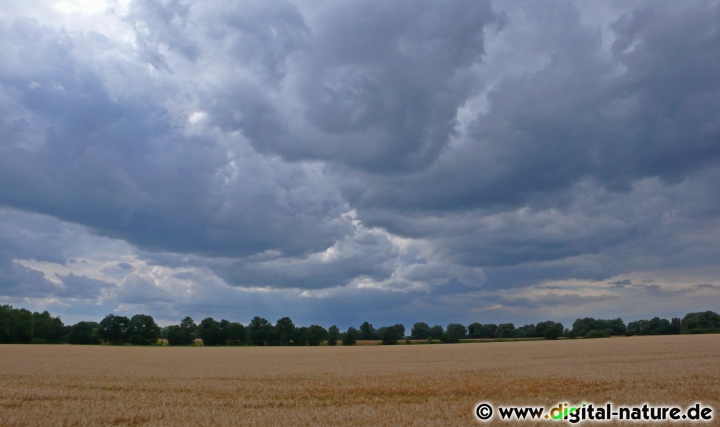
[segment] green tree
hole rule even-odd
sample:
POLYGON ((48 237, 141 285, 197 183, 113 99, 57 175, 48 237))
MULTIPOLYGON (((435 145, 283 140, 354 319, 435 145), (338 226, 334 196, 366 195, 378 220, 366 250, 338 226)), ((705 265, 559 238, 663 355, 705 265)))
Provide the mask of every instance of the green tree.
POLYGON ((227 345, 227 341, 228 341, 231 322, 225 319, 221 319, 218 323, 220 328, 218 340, 218 345, 223 346, 227 345))
POLYGON ((558 337, 562 335, 564 331, 564 327, 561 323, 557 322, 549 321, 544 321, 546 322, 541 322, 536 325, 535 330, 535 336, 540 337, 544 337, 545 333, 548 328, 552 328, 556 330, 558 337))
POLYGON ((515 325, 511 323, 499 324, 496 330, 495 334, 497 338, 511 338, 515 336, 515 325))
POLYGON ((97 344, 101 344, 96 334, 96 324, 93 322, 87 322, 81 321, 71 327, 68 337, 68 342, 71 344, 90 345, 97 344))
POLYGON ((335 346, 337 343, 337 341, 340 336, 340 332, 337 326, 336 325, 332 325, 328 330, 328 334, 327 343, 328 346, 335 346))
POLYGON ((33 315, 29 310, 23 309, 15 309, 9 305, 0 306, 0 343, 28 343, 32 342, 33 336, 33 315))
POLYGON ((126 336, 130 321, 126 316, 117 316, 113 314, 110 314, 101 320, 98 327, 98 336, 102 341, 117 345, 122 345, 126 336))
POLYGON ((358 335, 358 331, 353 327, 349 327, 347 331, 344 335, 342 339, 342 345, 345 346, 350 346, 356 344, 357 337, 358 335))
POLYGON ((154 344, 157 340, 159 336, 159 328, 152 316, 143 314, 136 314, 131 318, 126 331, 126 340, 135 345, 147 345, 154 344))
POLYGON ((276 322, 275 329, 276 335, 280 345, 290 345, 292 340, 295 333, 296 326, 289 317, 283 317, 276 322))
POLYGON ((533 324, 527 324, 529 325, 524 325, 516 329, 515 334, 516 337, 523 338, 528 338, 535 337, 536 335, 536 326, 533 324))
POLYGON ((626 327, 621 318, 611 320, 601 319, 597 319, 586 317, 587 318, 577 319, 573 324, 572 331, 578 336, 584 336, 591 330, 597 330, 606 331, 610 335, 624 335, 626 332, 626 327))
POLYGON ((179 326, 182 333, 182 341, 183 345, 194 345, 197 331, 197 325, 191 317, 187 316, 182 319, 179 326))
POLYGON ((411 338, 416 339, 430 339, 430 328, 428 324, 424 322, 416 322, 411 330, 411 338))
POLYGON ((543 335, 546 340, 556 340, 559 338, 560 334, 557 328, 549 327, 544 330, 543 335))
POLYGON ((179 325, 172 325, 167 327, 166 338, 168 341, 168 345, 172 346, 187 345, 187 341, 185 341, 182 329, 179 325))
POLYGON ((227 337, 227 344, 235 346, 244 345, 247 341, 247 332, 245 326, 237 322, 232 322, 229 327, 227 337))
POLYGON ((15 332, 17 339, 17 343, 31 343, 33 336, 33 329, 32 312, 26 309, 22 308, 22 309, 15 309, 16 323, 16 328, 15 332))
POLYGON ((317 325, 311 325, 306 332, 308 345, 313 346, 317 346, 328 337, 328 331, 321 326, 317 325))
POLYGON ((584 338, 588 339, 595 338, 606 338, 610 337, 610 332, 607 330, 589 330, 584 336, 584 338))
POLYGON ((382 339, 382 345, 395 345, 398 343, 397 330, 393 327, 386 327, 383 332, 382 339))
POLYGON ((164 327, 160 327, 159 333, 159 337, 161 341, 167 341, 168 339, 168 333, 170 329, 170 326, 166 326, 164 327))
POLYGON ((359 340, 372 340, 379 339, 380 336, 373 326, 369 322, 365 321, 360 327, 360 335, 359 340))
POLYGON ((712 311, 706 311, 704 312, 699 312, 689 313, 682 319, 681 324, 683 332, 704 332, 714 330, 720 328, 720 315, 712 311))
POLYGON ((208 317, 201 321, 197 328, 197 332, 203 343, 203 346, 215 346, 222 345, 222 334, 220 326, 220 322, 216 321, 212 317, 208 317))
POLYGON ((430 330, 430 335, 429 339, 430 341, 433 339, 438 339, 438 340, 442 338, 444 334, 444 330, 442 326, 440 325, 434 325, 430 330))
POLYGON ((405 329, 404 325, 400 324, 396 324, 392 327, 395 329, 396 338, 401 339, 405 337, 405 329))
POLYGON ((680 318, 672 318, 671 323, 671 333, 674 334, 680 334, 682 330, 682 322, 680 318))
POLYGON ((447 326, 446 330, 446 334, 451 338, 452 342, 456 342, 460 339, 466 338, 467 334, 467 330, 465 326, 461 324, 456 323, 452 323, 447 326))
POLYGON ((468 337, 471 338, 481 338, 482 325, 478 322, 474 322, 467 326, 468 333, 468 337))
POLYGON ((63 333, 64 327, 63 323, 59 317, 52 317, 48 311, 44 311, 43 313, 36 312, 32 314, 33 334, 34 342, 47 343, 59 343, 63 338, 63 333))
POLYGON ((278 341, 273 325, 265 319, 257 316, 255 316, 251 321, 248 327, 248 337, 251 344, 259 346, 272 345, 277 345, 278 341))

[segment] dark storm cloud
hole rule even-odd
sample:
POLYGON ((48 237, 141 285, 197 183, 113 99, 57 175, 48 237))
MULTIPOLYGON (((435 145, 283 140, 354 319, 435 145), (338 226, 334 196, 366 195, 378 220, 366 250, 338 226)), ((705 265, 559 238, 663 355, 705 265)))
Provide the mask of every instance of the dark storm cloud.
POLYGON ((517 295, 574 278, 599 282, 595 285, 663 301, 670 295, 693 298, 714 288, 697 284, 692 292, 666 288, 656 271, 686 272, 692 283, 713 283, 718 256, 720 153, 720 9, 711 1, 636 3, 429 1, 394 3, 379 1, 291 2, 149 0, 120 4, 91 19, 63 15, 47 5, 12 2, 0 14, 0 239, 0 294, 14 297, 103 298, 125 306, 148 307, 170 315, 178 310, 228 310, 229 301, 184 301, 177 292, 196 292, 208 281, 238 287, 224 292, 271 311, 296 303, 295 312, 311 320, 313 312, 355 323, 365 314, 392 323, 391 317, 433 312, 438 322, 499 306, 498 317, 552 307, 554 297, 577 307, 618 302, 618 294, 517 295), (645 273, 654 275, 652 284, 634 278, 645 273), (54 270, 62 286, 46 280, 54 270), (489 294, 471 293, 481 284, 489 294))
MULTIPOLYGON (((601 28, 582 23, 576 5, 565 3, 530 3, 527 12, 536 37, 532 54, 546 57, 540 70, 502 77, 487 94, 488 110, 477 116, 463 142, 423 172, 390 177, 367 176, 346 183, 345 193, 357 209, 361 220, 405 236, 436 238, 464 263, 488 266, 517 265, 605 251, 669 229, 659 214, 679 210, 684 218, 701 215, 697 199, 710 198, 708 205, 717 205, 717 186, 703 177, 715 174, 720 154, 720 133, 716 112, 720 110, 720 39, 717 4, 711 2, 667 3, 650 5, 622 16, 612 26, 615 38, 610 54, 602 51, 601 28), (647 209, 660 208, 660 212, 627 211, 628 203, 648 204, 647 209), (652 191, 637 183, 650 178, 660 179, 652 191), (683 183, 683 194, 677 194, 677 184, 683 183)), ((653 253, 678 247, 664 234, 664 246, 648 247, 653 253)), ((698 224, 708 226, 718 213, 703 210, 698 224)), ((512 15, 507 22, 508 31, 512 31, 512 15)), ((675 229, 681 233, 687 223, 675 229)))
POLYGON ((533 3, 529 12, 535 21, 538 53, 547 55, 547 64, 537 71, 503 78, 488 92, 489 110, 475 119, 466 143, 423 173, 398 177, 394 180, 369 178, 366 190, 350 194, 353 201, 363 207, 394 206, 398 209, 451 210, 479 207, 514 206, 539 203, 585 179, 591 179, 613 190, 628 191, 636 179, 655 176, 674 183, 704 167, 716 165, 720 152, 717 142, 720 137, 716 113, 720 106, 720 59, 720 34, 717 30, 718 8, 713 2, 655 4, 622 17, 612 26, 616 37, 611 56, 603 53, 599 28, 582 24, 575 5, 563 3, 533 3))
POLYGON ((317 158, 341 162, 355 167, 384 173, 418 169, 433 162, 455 133, 457 109, 483 86, 471 68, 480 63, 485 52, 484 33, 488 24, 500 24, 500 19, 492 10, 489 2, 477 1, 394 3, 380 1, 358 2, 332 2, 314 17, 313 35, 307 52, 295 58, 300 109, 306 122, 307 137, 268 146, 257 140, 256 145, 260 150, 272 150, 290 158, 317 158))
MULTIPOLYGON (((171 114, 162 104, 166 102, 162 88, 154 87, 159 97, 150 99, 137 93, 124 93, 121 98, 114 98, 102 80, 105 76, 89 68, 86 62, 95 56, 109 54, 113 49, 89 36, 46 27, 30 19, 18 18, 2 26, 9 65, 0 69, 0 82, 5 95, 0 103, 6 112, 0 126, 5 136, 0 151, 0 200, 3 204, 56 216, 61 219, 86 225, 105 235, 122 238, 146 248, 210 254, 248 254, 273 249, 295 254, 324 249, 343 233, 343 225, 331 220, 341 212, 344 202, 330 189, 319 188, 323 183, 302 165, 294 166, 255 156, 229 158, 228 148, 218 142, 218 136, 190 136, 173 127, 171 114), (30 146, 25 135, 38 134, 39 141, 30 146), (26 63, 22 71, 13 67, 19 63, 26 63)), ((106 65, 125 68, 125 79, 140 79, 138 86, 149 86, 147 73, 136 70, 115 58, 106 65)))

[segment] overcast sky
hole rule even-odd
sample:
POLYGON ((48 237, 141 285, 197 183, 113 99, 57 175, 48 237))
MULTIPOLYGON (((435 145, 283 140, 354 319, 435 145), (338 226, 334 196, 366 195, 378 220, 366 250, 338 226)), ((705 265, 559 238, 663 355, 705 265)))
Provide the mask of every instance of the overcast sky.
POLYGON ((83 0, 50 1, 2 0, 0 20, 0 303, 59 314, 66 323, 100 319, 108 314, 151 314, 161 326, 178 322, 183 316, 224 318, 245 323, 257 314, 273 322, 288 315, 299 325, 357 326, 367 319, 377 327, 397 323, 527 323, 556 319, 568 326, 578 317, 623 318, 680 317, 691 311, 720 310, 720 5, 717 1, 379 1, 83 0))

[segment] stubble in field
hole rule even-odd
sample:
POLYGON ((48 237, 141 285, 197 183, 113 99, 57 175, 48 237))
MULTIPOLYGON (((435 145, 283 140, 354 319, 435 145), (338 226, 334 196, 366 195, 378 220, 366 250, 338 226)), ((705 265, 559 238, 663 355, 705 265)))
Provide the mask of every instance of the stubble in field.
POLYGON ((699 401, 720 409, 720 340, 716 335, 615 338, 611 339, 444 345, 274 348, 241 347, 210 348, 39 346, 0 346, 0 425, 346 425, 350 426, 411 425, 475 425, 473 410, 477 402, 545 406, 566 402, 573 404, 588 402, 632 405, 646 403, 684 406, 699 401))

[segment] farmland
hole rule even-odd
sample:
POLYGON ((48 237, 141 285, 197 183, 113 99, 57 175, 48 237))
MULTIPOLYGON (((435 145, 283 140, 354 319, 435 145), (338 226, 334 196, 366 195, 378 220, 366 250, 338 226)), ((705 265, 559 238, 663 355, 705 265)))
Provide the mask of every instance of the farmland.
POLYGON ((672 404, 681 406, 700 401, 720 409, 720 340, 715 334, 579 340, 474 343, 470 344, 339 347, 144 347, 16 345, 0 345, 0 425, 356 425, 474 425, 473 408, 478 401, 506 404, 549 406, 563 401, 626 404, 672 404))

